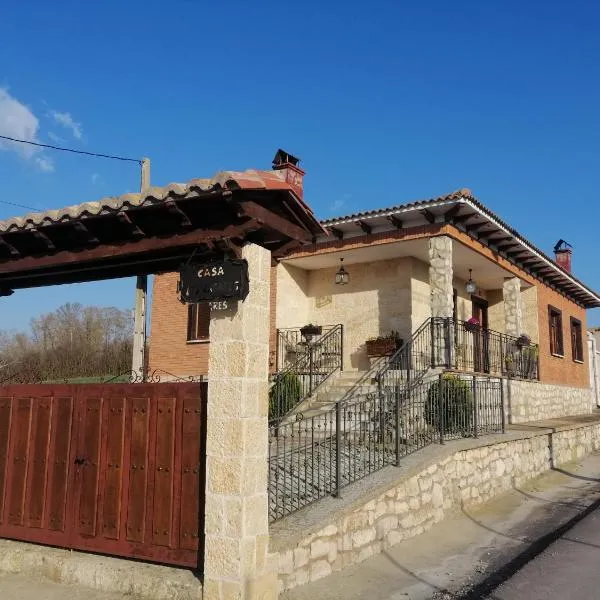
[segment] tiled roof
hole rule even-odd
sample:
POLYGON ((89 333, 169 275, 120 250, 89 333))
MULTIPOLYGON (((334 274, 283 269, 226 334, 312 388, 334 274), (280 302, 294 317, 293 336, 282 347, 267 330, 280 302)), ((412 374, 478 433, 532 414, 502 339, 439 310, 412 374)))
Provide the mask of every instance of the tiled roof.
MULTIPOLYGON (((600 307, 600 295, 558 264, 544 252, 535 246, 526 238, 478 200, 468 188, 462 188, 449 194, 426 200, 417 201, 375 210, 359 212, 349 215, 321 221, 324 227, 334 229, 341 225, 391 216, 398 213, 416 212, 442 205, 463 205, 467 211, 472 210, 474 215, 478 213, 490 222, 490 226, 501 228, 521 244, 524 249, 531 253, 528 258, 539 258, 540 262, 552 268, 561 278, 560 286, 568 293, 573 293, 573 286, 587 296, 585 303, 586 307, 600 307)), ((486 243, 484 238, 481 242, 486 243)))
POLYGON ((321 221, 321 224, 327 227, 338 223, 342 221, 350 221, 383 215, 400 210, 407 210, 413 208, 424 208, 428 205, 444 201, 452 201, 464 198, 475 200, 470 189, 466 188, 462 188, 449 194, 429 199, 411 202, 380 209, 359 212, 344 216, 342 216, 321 221))
MULTIPOLYGON (((11 218, 4 221, 0 220, 0 233, 36 228, 41 226, 65 222, 77 219, 125 211, 129 209, 163 202, 168 199, 187 198, 221 190, 282 190, 295 191, 285 179, 282 171, 270 171, 248 170, 243 172, 233 171, 220 172, 210 179, 194 179, 184 184, 174 183, 161 187, 151 187, 144 193, 129 193, 116 197, 106 197, 97 201, 87 202, 59 209, 28 213, 24 216, 11 218)), ((297 198, 308 213, 313 213, 301 199, 297 198)))

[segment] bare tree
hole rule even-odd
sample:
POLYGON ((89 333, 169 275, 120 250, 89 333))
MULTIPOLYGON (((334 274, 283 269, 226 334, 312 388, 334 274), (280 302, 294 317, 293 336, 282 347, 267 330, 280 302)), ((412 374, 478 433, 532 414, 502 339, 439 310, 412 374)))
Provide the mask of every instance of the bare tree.
POLYGON ((67 303, 52 312, 44 314, 31 320, 29 333, 0 331, 0 381, 30 382, 37 381, 59 381, 79 378, 110 377, 130 370, 132 347, 133 322, 130 312, 111 307, 106 308, 67 303))

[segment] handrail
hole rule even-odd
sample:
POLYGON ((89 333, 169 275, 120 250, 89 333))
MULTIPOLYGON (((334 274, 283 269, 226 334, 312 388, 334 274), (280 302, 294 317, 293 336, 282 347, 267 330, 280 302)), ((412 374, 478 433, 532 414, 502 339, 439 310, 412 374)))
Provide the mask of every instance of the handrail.
POLYGON ((343 325, 339 324, 334 326, 316 339, 306 343, 301 353, 294 362, 274 375, 270 391, 269 404, 269 420, 279 420, 295 408, 300 402, 313 395, 317 388, 330 378, 338 370, 343 370, 343 325))

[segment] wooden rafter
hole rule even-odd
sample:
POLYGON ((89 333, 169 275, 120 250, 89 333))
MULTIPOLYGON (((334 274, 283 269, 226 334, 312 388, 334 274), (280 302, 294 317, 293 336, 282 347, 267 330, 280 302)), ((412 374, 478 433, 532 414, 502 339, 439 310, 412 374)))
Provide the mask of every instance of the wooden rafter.
POLYGON ((145 233, 141 230, 139 226, 132 221, 129 215, 125 212, 120 212, 115 215, 120 222, 129 227, 131 235, 138 238, 145 237, 145 233))
POLYGON ((192 227, 192 223, 189 217, 181 207, 173 200, 168 200, 163 203, 167 209, 170 214, 177 216, 180 220, 180 225, 185 228, 189 228, 192 227))
POLYGON ((430 210, 426 209, 423 209, 419 211, 421 212, 421 213, 430 224, 436 223, 435 222, 436 217, 430 210))
POLYGON ((31 229, 30 231, 33 237, 39 242, 43 243, 48 251, 54 251, 56 248, 55 244, 52 241, 46 234, 38 229, 31 229))
POLYGON ((273 257, 282 257, 288 254, 301 245, 297 240, 292 240, 285 243, 278 248, 273 251, 273 257))
POLYGON ((88 229, 82 221, 76 221, 72 223, 74 228, 81 236, 85 237, 87 242, 92 245, 95 245, 99 243, 99 239, 88 229))
POLYGON ((246 216, 256 220, 261 225, 266 225, 293 239, 304 241, 310 240, 311 236, 310 232, 292 223, 253 201, 247 201, 238 203, 238 216, 246 216))
POLYGON ((372 227, 364 221, 361 220, 356 223, 361 229, 365 234, 370 235, 372 232, 372 227))
POLYGON ((489 224, 488 222, 484 222, 482 223, 478 223, 471 225, 466 226, 465 229, 467 233, 475 233, 481 230, 489 224))
POLYGON ((343 239, 344 235, 343 231, 340 230, 340 229, 333 227, 328 227, 328 228, 332 235, 341 240, 343 239))
POLYGON ((515 241, 510 243, 498 245, 497 248, 500 251, 505 251, 511 248, 513 248, 521 245, 520 243, 515 241))
POLYGON ((465 215, 461 215, 453 217, 452 222, 454 224, 463 224, 475 216, 477 216, 477 213, 472 213, 465 215))
POLYGON ((387 217, 387 221, 388 219, 392 225, 398 229, 402 229, 403 225, 403 221, 394 215, 390 215, 387 217))
POLYGON ((19 251, 11 244, 6 241, 1 235, 0 238, 0 247, 5 248, 9 253, 12 257, 18 257, 21 255, 19 251))
POLYGON ((462 207, 462 203, 461 205, 460 203, 455 205, 448 210, 443 214, 443 218, 445 222, 452 222, 454 218, 455 219, 462 207))

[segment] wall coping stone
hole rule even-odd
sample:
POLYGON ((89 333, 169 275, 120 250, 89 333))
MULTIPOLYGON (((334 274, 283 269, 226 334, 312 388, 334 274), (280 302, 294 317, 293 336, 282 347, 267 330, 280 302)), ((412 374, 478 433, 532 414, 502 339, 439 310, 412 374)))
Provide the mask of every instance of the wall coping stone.
POLYGON ((579 415, 513 425, 507 425, 507 432, 503 434, 494 434, 483 437, 449 441, 442 445, 434 444, 403 458, 399 467, 389 466, 342 489, 340 498, 326 497, 275 523, 270 526, 270 552, 284 551, 297 546, 300 541, 349 514, 413 477, 457 453, 474 449, 500 445, 504 443, 539 437, 562 431, 574 430, 600 423, 600 409, 591 414, 579 415))

